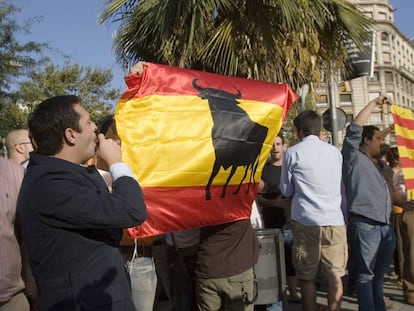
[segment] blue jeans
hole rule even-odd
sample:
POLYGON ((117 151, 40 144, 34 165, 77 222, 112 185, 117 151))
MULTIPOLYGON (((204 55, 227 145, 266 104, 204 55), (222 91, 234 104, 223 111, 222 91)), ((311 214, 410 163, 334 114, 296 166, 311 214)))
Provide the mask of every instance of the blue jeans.
POLYGON ((349 220, 348 228, 350 252, 350 257, 352 261, 352 266, 355 279, 359 310, 362 311, 386 311, 383 295, 384 275, 389 270, 393 257, 395 246, 395 237, 394 232, 391 226, 386 224, 382 224, 363 217, 355 216, 351 216, 349 220))

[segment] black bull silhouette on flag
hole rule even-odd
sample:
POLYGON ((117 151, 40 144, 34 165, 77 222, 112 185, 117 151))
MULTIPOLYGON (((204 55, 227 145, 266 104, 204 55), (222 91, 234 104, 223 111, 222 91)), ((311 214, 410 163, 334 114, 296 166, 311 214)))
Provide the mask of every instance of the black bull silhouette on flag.
POLYGON ((268 132, 268 128, 251 120, 248 114, 239 105, 237 99, 241 99, 241 93, 239 89, 237 94, 232 94, 222 90, 210 88, 203 88, 197 85, 197 79, 192 80, 193 88, 201 92, 197 95, 203 99, 207 99, 214 125, 211 132, 215 155, 215 159, 211 173, 206 188, 206 200, 211 200, 210 186, 222 166, 225 171, 231 166, 231 169, 222 190, 221 197, 225 197, 226 193, 226 188, 238 167, 244 167, 244 174, 233 194, 237 194, 250 168, 250 174, 247 192, 249 190, 250 184, 255 182, 254 175, 258 166, 260 153, 268 132))
POLYGON ((117 105, 115 115, 117 132, 122 143, 122 160, 130 165, 131 169, 141 188, 147 207, 148 218, 142 225, 127 229, 131 238, 142 238, 175 231, 226 223, 249 218, 251 211, 251 205, 256 195, 257 183, 261 169, 268 155, 274 138, 277 134, 289 109, 298 97, 287 84, 252 80, 151 63, 145 63, 143 74, 132 74, 124 78, 129 88, 123 93, 117 105))

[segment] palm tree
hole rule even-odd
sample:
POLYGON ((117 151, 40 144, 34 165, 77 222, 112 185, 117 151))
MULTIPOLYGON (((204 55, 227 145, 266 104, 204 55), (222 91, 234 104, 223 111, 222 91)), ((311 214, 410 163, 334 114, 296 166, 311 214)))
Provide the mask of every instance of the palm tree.
POLYGON ((319 73, 330 67, 341 69, 346 58, 345 41, 350 40, 361 48, 368 39, 371 23, 353 4, 345 0, 161 0, 110 0, 100 18, 101 23, 115 21, 121 22, 115 41, 115 51, 119 62, 125 66, 142 60, 248 78, 278 82, 285 82, 295 89, 308 81, 319 81, 319 73))

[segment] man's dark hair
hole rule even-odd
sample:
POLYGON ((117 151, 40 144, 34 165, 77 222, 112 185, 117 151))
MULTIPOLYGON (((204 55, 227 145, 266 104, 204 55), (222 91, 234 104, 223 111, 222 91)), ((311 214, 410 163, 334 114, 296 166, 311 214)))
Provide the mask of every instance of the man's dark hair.
POLYGON ((321 130, 321 126, 322 124, 320 115, 317 112, 309 110, 308 110, 301 112, 293 121, 294 125, 298 132, 302 132, 303 136, 305 137, 310 135, 314 135, 319 136, 321 130))
POLYGON ((73 108, 74 104, 80 103, 80 99, 76 96, 72 95, 63 95, 54 97, 48 99, 39 104, 29 116, 28 120, 29 134, 36 151, 37 152, 44 155, 54 155, 61 151, 65 137, 65 129, 70 128, 79 132, 81 131, 79 124, 80 117, 73 108))
POLYGON ((385 143, 380 146, 380 151, 379 155, 380 157, 387 156, 387 155, 390 151, 391 150, 391 146, 387 144, 386 145, 385 143))
POLYGON ((114 115, 110 114, 110 115, 105 116, 100 119, 96 122, 97 128, 97 134, 99 134, 101 133, 105 135, 112 126, 115 131, 115 134, 117 134, 116 132, 116 128, 114 125, 115 122, 114 115))
POLYGON ((386 155, 386 159, 389 164, 390 167, 393 168, 395 167, 399 164, 400 160, 399 152, 397 147, 390 147, 390 148, 386 155))
POLYGON ((279 132, 276 137, 280 137, 282 141, 282 144, 286 143, 285 142, 284 137, 282 132, 279 132))
POLYGON ((364 142, 364 139, 367 138, 368 140, 372 140, 374 136, 375 132, 381 130, 377 127, 372 125, 367 125, 363 127, 362 139, 360 144, 361 146, 364 142))

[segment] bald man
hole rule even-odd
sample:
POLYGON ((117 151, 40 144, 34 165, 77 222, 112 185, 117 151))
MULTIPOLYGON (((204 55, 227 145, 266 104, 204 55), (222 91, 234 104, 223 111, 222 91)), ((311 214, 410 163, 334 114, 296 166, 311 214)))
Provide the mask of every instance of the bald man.
MULTIPOLYGON (((8 159, 22 165, 25 171, 27 167, 29 158, 29 153, 34 150, 29 138, 29 131, 26 129, 17 129, 9 132, 5 138, 5 142, 7 151, 8 159)), ((36 284, 29 262, 27 250, 25 243, 22 239, 21 234, 20 221, 16 216, 15 230, 18 240, 20 246, 22 267, 21 275, 25 284, 24 292, 29 302, 31 310, 36 310, 36 301, 37 291, 36 284)))
POLYGON ((22 267, 22 260, 18 240, 15 233, 15 225, 16 207, 18 195, 24 172, 23 168, 12 161, 0 157, 0 250, 0 310, 9 311, 7 310, 15 311, 20 310, 25 311, 29 311, 29 304, 23 292, 25 285, 22 279, 21 273, 22 267))
POLYGON ((34 150, 31 142, 29 138, 29 133, 27 129, 17 129, 9 132, 6 137, 5 141, 8 157, 10 159, 26 167, 30 152, 34 150))

